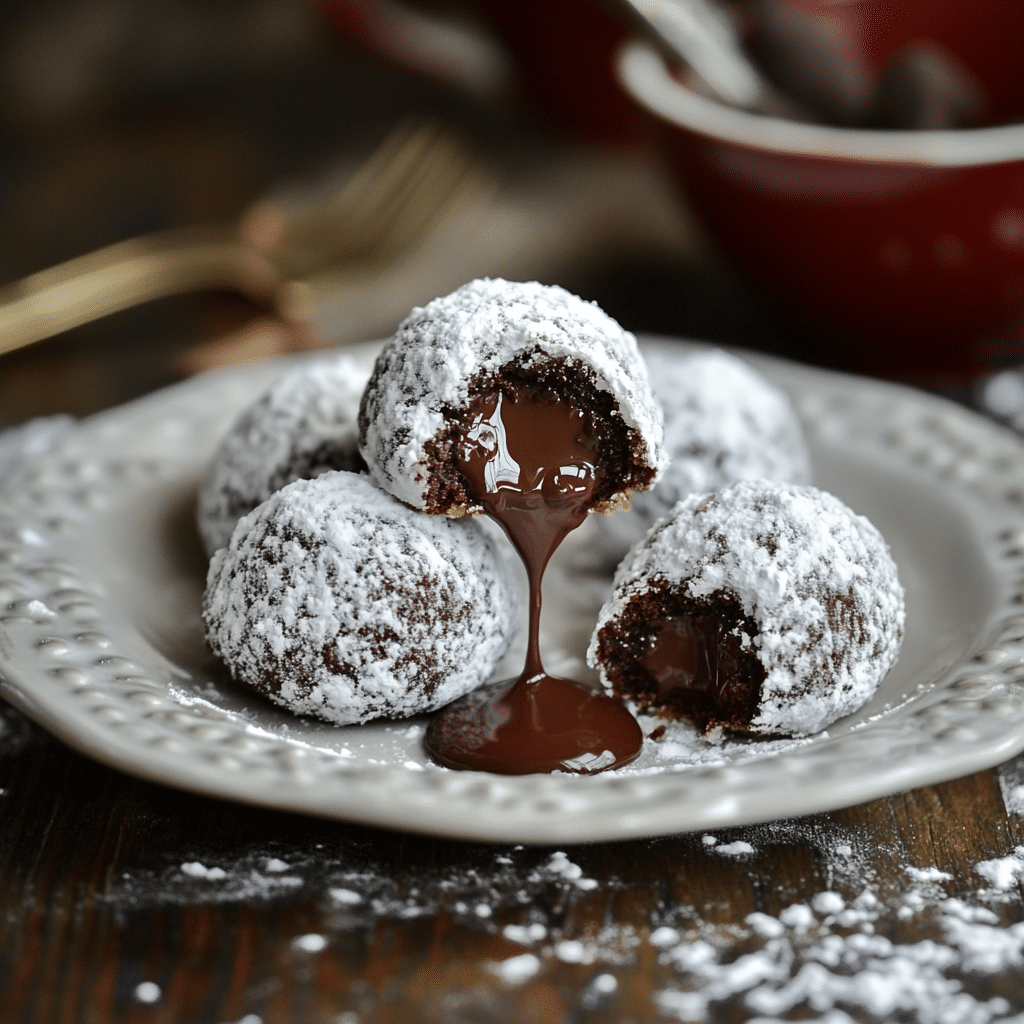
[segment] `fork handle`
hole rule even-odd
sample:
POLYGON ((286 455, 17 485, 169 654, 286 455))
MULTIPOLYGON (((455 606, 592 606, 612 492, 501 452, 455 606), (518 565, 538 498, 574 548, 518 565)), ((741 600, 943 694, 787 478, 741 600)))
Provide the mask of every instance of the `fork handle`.
POLYGON ((226 288, 236 290, 263 304, 276 305, 282 280, 279 271, 258 251, 240 241, 235 228, 191 228, 168 231, 121 242, 32 275, 0 289, 0 354, 7 353, 109 314, 157 298, 193 291, 226 288))

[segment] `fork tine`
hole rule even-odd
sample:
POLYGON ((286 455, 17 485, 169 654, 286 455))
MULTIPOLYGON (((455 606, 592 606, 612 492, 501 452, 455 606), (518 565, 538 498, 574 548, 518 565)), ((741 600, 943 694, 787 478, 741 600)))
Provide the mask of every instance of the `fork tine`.
POLYGON ((435 193, 434 212, 441 210, 472 161, 470 153, 452 135, 435 125, 403 126, 398 127, 329 202, 292 219, 271 256, 289 278, 302 276, 336 263, 370 260, 379 249, 393 250, 396 239, 413 237, 429 223, 429 194, 435 193))
POLYGON ((37 273, 0 289, 0 355, 126 308, 159 297, 214 287, 232 287, 267 305, 276 301, 281 282, 279 273, 260 253, 240 246, 231 231, 217 228, 178 229, 121 242, 37 273))
POLYGON ((377 260, 385 258, 404 248, 415 238, 424 232, 430 223, 459 197, 479 187, 485 177, 481 169, 466 150, 450 146, 443 152, 438 152, 415 180, 409 181, 401 196, 396 198, 389 216, 380 227, 380 237, 372 255, 377 260))
POLYGON ((287 285, 303 285, 294 279, 330 268, 381 261, 409 244, 475 177, 473 157, 447 132, 436 125, 404 124, 395 129, 330 201, 290 216, 274 203, 257 204, 236 228, 182 229, 123 242, 0 288, 0 354, 130 306, 161 296, 213 287, 233 287, 265 303, 286 306, 287 285))

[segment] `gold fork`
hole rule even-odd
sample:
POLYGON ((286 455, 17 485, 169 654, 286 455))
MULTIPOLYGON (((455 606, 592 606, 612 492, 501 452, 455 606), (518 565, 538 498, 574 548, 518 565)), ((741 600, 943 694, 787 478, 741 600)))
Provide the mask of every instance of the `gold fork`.
POLYGON ((294 323, 304 305, 305 279, 330 268, 387 261, 408 246, 467 188, 479 182, 479 168, 467 149, 448 132, 434 125, 403 125, 394 130, 360 168, 320 201, 262 200, 246 211, 238 225, 177 229, 120 242, 0 288, 0 355, 154 298, 207 289, 235 289, 294 323))

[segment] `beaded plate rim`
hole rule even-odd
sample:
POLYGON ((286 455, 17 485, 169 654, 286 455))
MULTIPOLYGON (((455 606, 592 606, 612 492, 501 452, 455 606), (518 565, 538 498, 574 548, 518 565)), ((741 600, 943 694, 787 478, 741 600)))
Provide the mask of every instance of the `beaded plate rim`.
MULTIPOLYGON (((7 480, 0 494, 0 686, 4 698, 76 749, 125 772, 206 795, 367 824, 475 841, 561 843, 619 840, 735 825, 834 809, 994 766, 1024 749, 1024 443, 1003 429, 951 403, 904 387, 748 354, 748 358, 793 396, 813 444, 837 446, 870 464, 884 461, 954 507, 987 572, 985 602, 966 654, 901 705, 854 730, 755 761, 654 775, 500 777, 349 760, 281 738, 249 735, 224 718, 176 703, 171 691, 182 671, 157 650, 111 597, 107 583, 83 555, 83 539, 97 523, 115 524, 132 495, 158 493, 200 473, 210 446, 233 414, 258 395, 284 368, 280 361, 207 374, 90 418, 72 427, 16 481, 7 480)), ((371 360, 377 344, 349 348, 352 358, 371 360)), ((131 566, 111 565, 110 572, 131 572, 131 566)))

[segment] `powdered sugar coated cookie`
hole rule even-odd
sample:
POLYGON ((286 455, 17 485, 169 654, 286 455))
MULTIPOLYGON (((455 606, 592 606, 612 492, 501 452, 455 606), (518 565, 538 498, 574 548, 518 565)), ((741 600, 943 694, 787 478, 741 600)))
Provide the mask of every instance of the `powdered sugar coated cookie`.
POLYGON ((800 422, 787 396, 750 365, 736 357, 717 349, 672 352, 660 347, 645 354, 653 389, 664 415, 665 448, 671 461, 654 488, 634 495, 630 513, 596 520, 609 561, 616 562, 662 517, 689 494, 716 491, 740 480, 763 479, 801 484, 810 483, 810 462, 800 422))
POLYGON ((501 374, 511 368, 522 377, 536 376, 545 386, 582 388, 609 397, 607 419, 617 422, 624 454, 622 478, 613 480, 612 493, 601 496, 599 507, 614 508, 625 491, 648 486, 663 465, 661 420, 634 337, 594 305, 558 287, 487 279, 470 282, 455 292, 413 310, 379 356, 360 409, 360 449, 375 480, 409 505, 433 513, 461 514, 480 511, 453 480, 440 479, 451 465, 447 432, 472 395, 501 384, 501 374))
POLYGON ((295 480, 315 477, 330 470, 358 471, 365 467, 358 450, 357 420, 359 401, 369 374, 348 357, 339 356, 307 362, 285 373, 274 385, 240 416, 218 447, 201 487, 197 505, 197 525, 208 555, 226 545, 237 521, 283 486, 295 480))
POLYGON ((475 522, 424 516, 405 507, 362 475, 333 472, 287 485, 239 522, 227 547, 219 550, 211 561, 204 604, 209 643, 235 677, 297 713, 314 715, 338 724, 355 724, 382 716, 403 717, 437 709, 486 681, 512 642, 518 625, 518 594, 507 565, 475 522))
POLYGON ((803 735, 818 731, 867 701, 896 659, 904 631, 904 595, 885 541, 874 526, 831 495, 811 487, 747 480, 717 493, 689 496, 655 527, 619 566, 613 594, 602 609, 587 658, 613 693, 670 717, 691 718, 707 729, 719 725, 753 733, 803 735))

